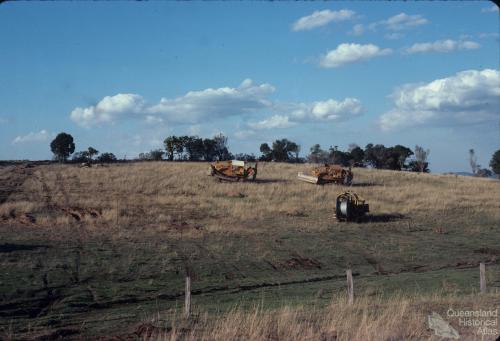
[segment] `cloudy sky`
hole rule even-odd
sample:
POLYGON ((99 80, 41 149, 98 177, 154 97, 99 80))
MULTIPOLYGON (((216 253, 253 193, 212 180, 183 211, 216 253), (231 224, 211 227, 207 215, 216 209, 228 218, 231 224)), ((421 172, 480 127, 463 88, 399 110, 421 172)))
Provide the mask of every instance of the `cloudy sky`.
POLYGON ((480 165, 486 166, 495 150, 500 149, 500 110, 499 13, 493 2, 461 2, 118 2, 8 2, 0 5, 0 159, 47 159, 51 157, 49 142, 59 132, 64 131, 74 136, 78 151, 92 146, 101 151, 113 152, 119 157, 134 158, 138 153, 160 147, 164 138, 170 134, 210 137, 219 132, 228 136, 231 152, 258 153, 260 143, 286 137, 300 144, 303 156, 317 142, 324 148, 335 145, 344 150, 352 142, 364 147, 367 143, 402 144, 413 148, 418 144, 430 149, 431 171, 468 171, 468 149, 475 148, 480 165))

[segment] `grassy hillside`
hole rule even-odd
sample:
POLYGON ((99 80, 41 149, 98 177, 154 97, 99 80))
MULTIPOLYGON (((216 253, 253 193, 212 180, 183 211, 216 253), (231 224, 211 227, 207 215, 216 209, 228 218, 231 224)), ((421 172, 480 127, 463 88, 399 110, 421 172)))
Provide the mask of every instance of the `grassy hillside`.
POLYGON ((356 291, 357 296, 388 298, 398 295, 438 294, 458 298, 478 290, 478 262, 486 262, 491 302, 498 302, 500 283, 500 182, 487 179, 360 169, 354 169, 354 184, 351 188, 332 185, 318 186, 296 181, 297 172, 308 169, 306 165, 259 163, 258 182, 220 183, 207 175, 207 165, 203 163, 174 163, 162 162, 112 165, 103 167, 79 168, 73 165, 0 166, 0 298, 0 336, 19 337, 66 331, 74 337, 123 334, 156 314, 180 308, 183 300, 184 276, 186 267, 193 272, 193 304, 196 313, 225 317, 224 312, 237 306, 244 311, 258 304, 265 310, 290 305, 309 311, 328 309, 335 295, 343 297, 345 290, 345 268, 352 267, 356 291), (338 223, 333 218, 335 197, 347 189, 356 191, 368 201, 371 213, 363 223, 338 223))

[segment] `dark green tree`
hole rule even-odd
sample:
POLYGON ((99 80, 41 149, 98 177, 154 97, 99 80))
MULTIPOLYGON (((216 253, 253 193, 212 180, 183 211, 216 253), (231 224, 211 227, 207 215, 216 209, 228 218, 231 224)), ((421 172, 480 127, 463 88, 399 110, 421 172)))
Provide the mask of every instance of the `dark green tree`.
POLYGON ((350 157, 353 163, 353 166, 363 166, 363 161, 365 154, 363 150, 363 149, 358 146, 355 146, 350 152, 350 157))
POLYGON ((185 142, 185 147, 188 159, 192 161, 197 161, 202 159, 204 155, 204 148, 203 139, 200 138, 196 136, 190 136, 185 142))
POLYGON ((475 175, 478 177, 491 177, 493 174, 494 173, 490 170, 486 168, 481 168, 479 164, 477 170, 477 171, 475 175))
POLYGON ((260 145, 260 149, 259 149, 262 154, 262 155, 260 158, 261 161, 271 161, 273 157, 272 154, 272 150, 268 144, 269 143, 263 143, 260 145))
POLYGON ((297 162, 299 161, 300 145, 296 144, 295 142, 289 141, 288 146, 288 150, 289 154, 293 154, 295 160, 293 161, 297 162))
POLYGON ((103 153, 97 157, 97 161, 103 163, 112 163, 117 161, 117 160, 116 156, 112 153, 104 152, 106 153, 103 153))
POLYGON ((87 151, 80 151, 78 152, 74 152, 71 158, 71 161, 75 163, 84 163, 88 162, 88 158, 87 151))
POLYGON ((386 163, 386 150, 385 146, 380 144, 374 145, 370 143, 365 148, 365 162, 369 165, 374 168, 380 169, 383 168, 386 163))
POLYGON ((272 147, 272 152, 273 160, 280 162, 290 161, 293 158, 294 154, 298 153, 299 148, 297 144, 287 139, 281 139, 273 142, 272 147))
POLYGON ((154 161, 159 161, 163 159, 163 155, 166 153, 164 151, 160 149, 155 149, 157 150, 151 150, 150 153, 149 151, 150 159, 154 161))
POLYGON ((92 147, 88 147, 88 150, 86 151, 88 159, 88 162, 91 163, 93 159, 93 156, 97 155, 99 153, 96 149, 92 147))
POLYGON ((54 159, 58 160, 60 162, 65 162, 70 155, 74 152, 75 148, 75 144, 72 135, 62 132, 61 131, 51 143, 50 146, 51 150, 54 155, 54 159))
POLYGON ((499 177, 500 177, 500 150, 497 150, 492 156, 492 158, 489 164, 489 165, 494 173, 499 177))
POLYGON ((256 158, 254 154, 238 153, 239 154, 235 154, 234 157, 237 160, 248 161, 252 162, 256 161, 256 158))
POLYGON ((164 141, 164 145, 166 152, 167 160, 172 161, 174 160, 174 157, 176 150, 175 148, 176 144, 177 137, 175 136, 168 136, 164 141))
POLYGON ((339 150, 337 146, 333 146, 335 147, 330 147, 329 152, 329 162, 333 164, 336 164, 344 166, 349 166, 351 163, 351 157, 350 153, 344 152, 339 150))
POLYGON ((399 170, 403 169, 407 167, 406 162, 407 159, 414 154, 412 150, 409 148, 401 145, 397 145, 393 147, 393 150, 397 156, 397 160, 398 168, 399 170))
POLYGON ((203 139, 203 157, 205 161, 211 161, 215 160, 216 156, 216 141, 212 139, 206 138, 207 139, 203 139))

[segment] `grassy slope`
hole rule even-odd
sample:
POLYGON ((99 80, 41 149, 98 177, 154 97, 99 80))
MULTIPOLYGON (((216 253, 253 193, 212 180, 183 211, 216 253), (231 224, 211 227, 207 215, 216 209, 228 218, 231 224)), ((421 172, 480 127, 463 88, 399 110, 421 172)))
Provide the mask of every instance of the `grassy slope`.
POLYGON ((478 261, 488 261, 488 283, 493 292, 500 287, 500 266, 497 259, 500 254, 500 182, 474 178, 355 169, 355 191, 367 199, 372 213, 366 223, 338 223, 333 220, 333 208, 336 195, 348 188, 333 185, 317 186, 296 181, 296 173, 308 167, 302 165, 260 164, 257 183, 220 183, 206 176, 206 164, 198 163, 171 164, 165 162, 121 165, 88 169, 60 165, 42 166, 21 170, 10 167, 0 168, 0 177, 4 184, 12 184, 0 207, 0 260, 2 267, 0 278, 0 327, 6 335, 17 335, 61 328, 75 328, 84 335, 113 333, 148 317, 154 312, 180 306, 182 302, 183 279, 186 265, 196 274, 193 284, 195 309, 212 312, 226 309, 238 304, 244 307, 260 302, 270 308, 287 304, 314 305, 329 304, 333 293, 343 293, 345 268, 350 265, 356 274, 356 293, 389 296, 396 292, 413 293, 439 292, 457 296, 478 290, 478 261))

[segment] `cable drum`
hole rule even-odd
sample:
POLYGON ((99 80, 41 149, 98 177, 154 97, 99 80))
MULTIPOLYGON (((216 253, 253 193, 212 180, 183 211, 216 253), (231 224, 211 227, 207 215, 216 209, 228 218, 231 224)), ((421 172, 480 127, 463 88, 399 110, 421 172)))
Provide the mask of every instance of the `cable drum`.
POLYGON ((369 212, 369 205, 359 196, 356 193, 347 191, 337 196, 335 208, 335 216, 338 221, 355 221, 359 222, 361 217, 366 213, 369 212))
POLYGON ((340 210, 343 216, 348 217, 348 201, 346 200, 342 201, 341 200, 340 206, 340 210))

